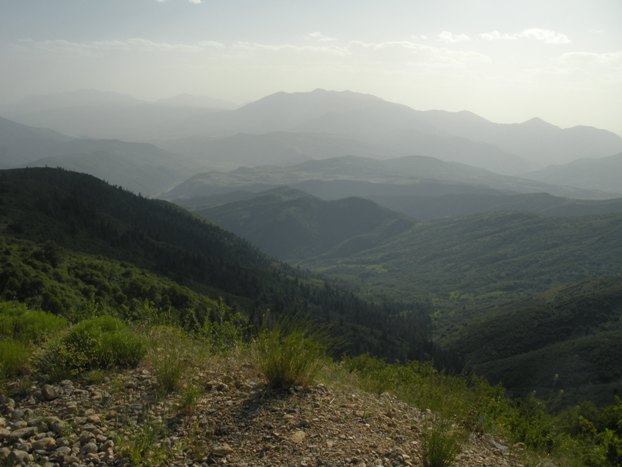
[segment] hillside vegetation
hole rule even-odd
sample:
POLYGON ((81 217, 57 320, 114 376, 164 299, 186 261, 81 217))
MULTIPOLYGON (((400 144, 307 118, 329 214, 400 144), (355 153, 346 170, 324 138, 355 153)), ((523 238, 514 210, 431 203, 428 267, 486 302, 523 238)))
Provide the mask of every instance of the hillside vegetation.
MULTIPOLYGON (((17 266, 37 255, 36 251, 52 241, 65 250, 88 256, 89 262, 96 256, 105 261, 122 262, 147 271, 214 298, 222 297, 229 303, 242 307, 252 322, 259 323, 268 315, 280 316, 284 313, 296 313, 321 322, 329 322, 338 327, 344 342, 341 349, 356 352, 369 351, 397 358, 404 358, 432 351, 428 341, 427 306, 423 303, 402 304, 389 302, 381 304, 365 302, 346 289, 326 283, 323 279, 289 267, 266 256, 246 242, 215 226, 208 224, 174 205, 165 202, 146 199, 109 185, 90 176, 54 169, 21 169, 0 172, 0 191, 2 195, 0 209, 1 234, 10 245, 17 239, 35 242, 21 250, 13 249, 11 254, 21 251, 17 266)), ((51 271, 36 274, 40 280, 74 281, 74 270, 70 268, 56 277, 51 271)), ((108 276, 122 282, 116 286, 123 288, 127 278, 109 272, 108 276)), ((26 288, 38 296, 38 288, 26 288)), ((104 293, 111 293, 111 289, 104 287, 104 293)), ((65 268, 60 262, 55 268, 65 268)))

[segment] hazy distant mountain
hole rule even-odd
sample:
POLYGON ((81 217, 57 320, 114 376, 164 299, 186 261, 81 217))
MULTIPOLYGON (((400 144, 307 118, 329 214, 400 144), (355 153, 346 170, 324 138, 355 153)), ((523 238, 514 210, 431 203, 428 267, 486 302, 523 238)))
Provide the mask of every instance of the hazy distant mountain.
POLYGON ((61 143, 69 142, 71 138, 65 135, 46 129, 29 127, 4 118, 0 117, 0 167, 5 168, 20 166, 41 158, 46 155, 50 154, 50 149, 61 143))
POLYGON ((622 150, 622 138, 610 132, 588 127, 561 129, 536 118, 519 124, 497 124, 469 112, 418 111, 406 106, 382 100, 374 96, 347 91, 339 92, 318 89, 307 93, 276 93, 232 111, 202 116, 189 123, 185 130, 189 136, 200 134, 214 138, 232 136, 239 133, 262 134, 273 132, 288 132, 338 135, 380 148, 384 158, 417 153, 470 164, 505 173, 525 172, 528 166, 541 167, 556 161, 569 161, 581 157, 595 157, 622 150))
POLYGON ((62 145, 62 153, 35 161, 28 164, 30 166, 62 167, 66 169, 93 175, 108 182, 148 196, 156 195, 169 189, 192 173, 192 167, 180 156, 172 154, 152 145, 144 143, 129 143, 113 140, 84 140, 80 139, 69 142, 62 145))
POLYGON ((238 107, 236 104, 222 99, 216 99, 206 96, 199 96, 183 93, 185 94, 180 94, 167 98, 160 99, 155 102, 156 104, 183 107, 195 107, 204 109, 219 110, 231 110, 238 107))
POLYGON ((197 214, 246 239, 261 249, 280 259, 290 261, 321 255, 329 252, 333 255, 347 255, 367 248, 407 230, 412 223, 401 216, 370 201, 359 198, 350 198, 332 201, 325 201, 302 192, 284 187, 279 188, 262 193, 253 198, 197 211, 197 214))
POLYGON ((60 167, 90 174, 104 179, 113 184, 147 195, 154 195, 167 190, 192 174, 194 167, 180 156, 175 155, 153 145, 144 143, 128 143, 116 140, 104 140, 74 139, 54 131, 29 127, 0 117, 0 167, 6 168, 30 166, 43 166, 60 167))
POLYGON ((171 200, 187 199, 241 190, 260 191, 282 185, 299 188, 310 191, 302 185, 320 182, 343 182, 339 189, 350 187, 357 191, 352 192, 342 191, 342 196, 360 196, 367 197, 366 193, 361 193, 361 188, 373 190, 376 195, 395 194, 395 187, 400 187, 401 193, 424 195, 428 193, 436 194, 459 193, 466 192, 489 193, 493 191, 528 193, 547 192, 564 196, 603 198, 611 197, 606 194, 556 186, 534 181, 492 173, 486 170, 454 162, 447 162, 429 157, 413 156, 382 161, 361 157, 349 156, 344 157, 306 162, 291 166, 269 166, 250 168, 240 168, 230 172, 209 172, 198 174, 182 183, 162 196, 171 200), (438 190, 438 184, 451 186, 450 190, 438 190), (390 186, 388 190, 383 190, 384 186, 390 186))
POLYGON ((259 135, 243 133, 221 138, 213 138, 201 136, 192 137, 160 143, 159 146, 174 152, 186 155, 194 159, 197 163, 213 169, 230 170, 243 166, 274 165, 285 165, 296 164, 311 159, 321 159, 332 158, 347 155, 354 155, 378 158, 385 158, 391 155, 385 148, 336 135, 324 134, 282 132, 273 132, 259 135))
POLYGON ((548 183, 573 186, 586 189, 595 189, 617 193, 622 193, 622 151, 621 153, 606 157, 594 159, 580 159, 564 165, 551 166, 536 172, 532 172, 525 175, 526 177, 548 183))
POLYGON ((374 96, 347 91, 339 92, 318 89, 312 92, 276 93, 232 110, 214 110, 228 104, 208 98, 181 95, 155 102, 146 102, 118 94, 88 91, 33 97, 18 102, 8 113, 10 118, 31 125, 51 128, 75 136, 155 142, 174 152, 182 151, 210 168, 231 168, 236 164, 248 166, 270 163, 294 164, 305 158, 317 159, 352 154, 384 159, 419 154, 465 163, 507 174, 519 174, 554 163, 567 162, 580 157, 597 157, 622 151, 622 138, 610 132, 588 127, 561 129, 537 119, 518 124, 497 124, 467 112, 417 111, 407 106, 386 101, 374 96), (252 147, 260 148, 259 154, 253 154, 252 147))
MULTIPOLYGON (((190 97, 177 97, 168 102, 150 102, 137 99, 122 94, 90 90, 83 90, 72 92, 28 97, 17 102, 5 111, 11 119, 33 126, 47 127, 75 137, 106 138, 134 141, 143 141, 180 136, 179 129, 184 127, 197 116, 210 113, 221 109, 205 108, 201 105, 180 105, 179 102, 190 97), (172 104, 177 100, 178 104, 172 104)), ((205 102, 205 98, 198 98, 199 102, 205 102)))
POLYGON ((523 123, 509 124, 500 124, 491 122, 470 112, 427 111, 425 117, 427 122, 457 136, 468 138, 474 141, 484 141, 516 155, 529 162, 535 167, 541 167, 545 165, 569 162, 579 158, 589 158, 600 157, 622 151, 622 138, 611 132, 587 126, 579 126, 563 129, 535 117, 523 123))

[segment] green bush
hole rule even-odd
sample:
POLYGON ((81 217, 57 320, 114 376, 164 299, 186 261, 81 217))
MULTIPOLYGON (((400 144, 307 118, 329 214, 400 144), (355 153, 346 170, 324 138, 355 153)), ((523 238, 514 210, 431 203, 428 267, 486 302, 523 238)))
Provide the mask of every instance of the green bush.
POLYGON ((66 320, 50 313, 30 309, 25 305, 12 302, 4 302, 0 304, 0 335, 27 342, 38 343, 66 328, 68 324, 66 320))
POLYGON ((41 371, 49 375, 52 379, 56 379, 78 374, 95 369, 126 368, 135 367, 143 357, 146 351, 146 340, 134 332, 125 324, 119 320, 110 316, 103 316, 83 321, 72 327, 68 333, 50 344, 47 350, 39 362, 39 367, 41 371))
POLYGON ((318 341, 318 336, 307 331, 295 330, 288 332, 281 327, 277 327, 271 330, 261 331, 256 346, 257 363, 259 368, 266 378, 270 386, 274 388, 286 388, 296 385, 307 385, 311 383, 323 364, 326 357, 325 346, 318 341))
POLYGON ((424 467, 446 467, 452 465, 456 457, 459 453, 463 438, 463 434, 452 429, 451 425, 446 421, 441 421, 424 432, 421 456, 424 467))
POLYGON ((9 376, 14 376, 23 372, 27 369, 30 352, 29 346, 13 339, 0 339, 0 379, 4 379, 9 376))

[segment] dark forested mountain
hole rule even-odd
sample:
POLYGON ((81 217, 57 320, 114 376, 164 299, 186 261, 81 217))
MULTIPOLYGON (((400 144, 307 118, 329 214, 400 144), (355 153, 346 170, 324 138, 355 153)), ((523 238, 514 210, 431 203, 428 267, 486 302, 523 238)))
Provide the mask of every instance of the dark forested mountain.
MULTIPOLYGON (((216 226, 208 224, 178 207, 163 201, 150 200, 111 186, 93 177, 57 169, 33 168, 0 171, 0 236, 8 240, 30 241, 38 245, 51 241, 70 251, 128 263, 214 297, 221 296, 238 305, 257 319, 268 310, 277 315, 303 313, 317 320, 334 322, 348 339, 346 349, 354 352, 371 351, 390 356, 403 358, 423 352, 428 344, 420 337, 426 333, 425 306, 374 305, 357 299, 352 293, 325 283, 320 278, 296 271, 266 256, 242 240, 216 226)), ((11 281, 14 274, 5 269, 0 285, 16 287, 11 281)), ((24 289, 26 293, 36 294, 39 286, 30 283, 24 289)))
POLYGON ((65 168, 91 174, 128 189, 148 195, 154 195, 166 190, 188 177, 193 171, 193 165, 182 157, 168 152, 158 147, 145 143, 129 143, 115 140, 74 139, 65 135, 48 130, 33 128, 0 118, 0 167, 48 166, 65 168))
POLYGON ((290 190, 280 189, 253 196, 239 192, 240 200, 198 210, 200 214, 235 232, 260 247, 267 248, 276 256, 292 262, 321 270, 328 274, 356 284, 369 293, 387 294, 404 299, 430 294, 445 302, 453 292, 478 301, 525 295, 595 276, 622 273, 622 214, 595 215, 602 211, 621 211, 620 200, 586 202, 557 198, 542 194, 501 197, 504 208, 474 215, 416 222, 407 220, 368 201, 353 199, 325 201, 290 190))
POLYGON ((324 255, 350 254, 386 240, 410 228, 411 222, 397 214, 381 207, 370 201, 359 198, 350 198, 333 201, 324 201, 302 192, 283 187, 259 194, 254 198, 196 211, 199 215, 248 240, 261 249, 280 259, 293 262, 301 259, 324 255))
POLYGON ((609 402, 614 395, 622 393, 622 323, 620 319, 622 311, 622 277, 592 280, 552 290, 529 299, 492 306, 482 311, 476 318, 452 325, 444 338, 445 342, 462 355, 475 371, 511 388, 515 394, 524 395, 536 389, 538 396, 561 397, 561 403, 572 404, 587 398, 599 402, 609 402))
POLYGON ((611 197, 604 193, 549 185, 520 178, 502 175, 468 165, 421 156, 412 156, 380 161, 374 159, 352 156, 310 161, 290 166, 266 166, 251 168, 244 167, 228 172, 206 172, 194 176, 162 196, 167 200, 181 200, 241 190, 258 192, 284 184, 323 197, 321 189, 313 190, 309 188, 315 182, 340 182, 340 197, 353 196, 367 197, 366 190, 377 196, 403 194, 433 195, 452 193, 521 193, 548 192, 560 195, 590 198, 611 197), (351 192, 346 191, 347 187, 353 188, 351 192))
POLYGON ((526 173, 526 177, 546 183, 561 185, 573 186, 585 189, 597 189, 614 193, 622 194, 622 152, 617 154, 606 157, 593 159, 581 159, 562 165, 551 166, 536 172, 526 173))

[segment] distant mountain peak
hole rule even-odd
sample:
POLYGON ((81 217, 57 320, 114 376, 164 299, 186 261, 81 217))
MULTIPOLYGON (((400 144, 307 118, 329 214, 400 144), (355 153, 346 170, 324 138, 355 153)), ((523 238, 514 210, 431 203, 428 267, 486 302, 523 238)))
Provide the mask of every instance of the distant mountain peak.
POLYGON ((560 128, 538 117, 534 117, 522 123, 522 125, 523 125, 535 128, 556 128, 560 128))

